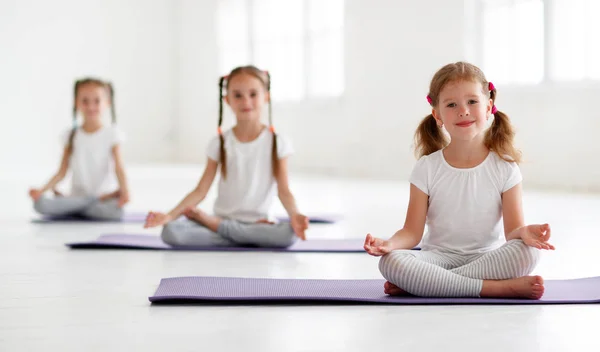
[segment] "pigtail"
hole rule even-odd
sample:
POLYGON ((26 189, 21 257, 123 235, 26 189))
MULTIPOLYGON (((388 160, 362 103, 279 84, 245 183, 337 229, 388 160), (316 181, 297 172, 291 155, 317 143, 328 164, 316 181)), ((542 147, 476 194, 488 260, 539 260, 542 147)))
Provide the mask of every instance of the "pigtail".
POLYGON ((116 122, 115 101, 115 99, 114 88, 112 84, 113 83, 108 82, 107 81, 106 86, 108 90, 111 102, 111 118, 112 124, 115 124, 116 122))
POLYGON ((272 152, 271 154, 272 158, 272 167, 273 177, 277 178, 279 171, 279 165, 280 167, 277 149, 277 134, 276 134, 272 119, 272 114, 271 91, 271 77, 269 72, 265 70, 266 80, 266 84, 267 92, 269 95, 268 110, 268 114, 269 128, 273 135, 272 152))
POLYGON ((224 76, 219 79, 219 114, 218 127, 218 131, 220 142, 220 153, 219 162, 221 165, 221 177, 225 180, 227 173, 227 168, 226 164, 227 160, 225 149, 225 143, 221 127, 223 119, 223 95, 224 81, 228 78, 224 76))
POLYGON ((493 103, 492 112, 494 119, 492 125, 485 134, 485 145, 491 150, 495 152, 505 161, 519 163, 521 160, 521 152, 514 147, 514 140, 515 132, 508 116, 504 113, 498 110, 495 105, 495 101, 497 93, 496 89, 491 82, 488 84, 490 91, 490 97, 493 103))
POLYGON ((72 129, 69 136, 67 146, 68 152, 71 153, 73 149, 73 144, 75 135, 77 128, 77 109, 76 105, 77 101, 77 95, 79 86, 81 82, 80 80, 77 80, 74 85, 74 89, 73 94, 74 98, 73 102, 72 117, 72 129))
POLYGON ((417 129, 414 136, 415 142, 415 153, 418 159, 419 158, 433 153, 444 148, 448 143, 440 127, 438 127, 436 120, 432 114, 429 114, 422 120, 417 129))

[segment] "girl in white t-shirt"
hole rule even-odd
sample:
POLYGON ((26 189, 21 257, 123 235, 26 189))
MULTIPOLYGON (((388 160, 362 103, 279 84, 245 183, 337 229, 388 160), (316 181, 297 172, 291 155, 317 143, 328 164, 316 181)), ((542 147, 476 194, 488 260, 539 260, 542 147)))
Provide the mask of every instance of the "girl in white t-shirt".
POLYGON ((386 280, 384 291, 392 295, 410 294, 420 296, 457 297, 516 297, 539 299, 544 293, 543 279, 539 276, 529 276, 539 260, 539 249, 554 250, 549 242, 550 228, 548 224, 525 226, 522 208, 522 178, 518 165, 520 154, 513 146, 514 133, 509 118, 495 107, 496 89, 479 68, 464 62, 445 65, 433 76, 427 98, 433 112, 421 122, 415 134, 416 150, 420 157, 410 177, 410 198, 404 227, 386 241, 367 234, 364 249, 373 256, 382 256, 378 267, 386 280), (410 250, 421 242, 421 251, 410 250), (489 129, 487 123, 490 116, 494 119, 489 129), (443 128, 451 138, 448 143, 443 128), (429 229, 423 238, 425 224, 429 229))
POLYGON ((305 231, 308 227, 308 218, 300 213, 288 185, 287 157, 294 152, 289 140, 276 133, 271 122, 270 96, 270 75, 252 66, 237 67, 227 76, 221 78, 219 84, 219 99, 220 103, 218 135, 210 141, 207 151, 207 164, 203 175, 196 188, 168 213, 149 212, 145 224, 146 228, 164 225, 162 233, 163 242, 175 246, 238 246, 289 247, 299 238, 305 240, 305 231), (214 205, 214 215, 207 214, 195 207, 204 199, 216 176, 220 164, 220 178, 217 198, 214 205), (276 193, 290 217, 290 223, 274 223, 271 212, 271 206, 276 193), (236 117, 236 126, 222 133, 223 100, 231 107, 236 117), (269 128, 261 122, 262 107, 269 102, 269 128), (175 222, 182 214, 186 218, 175 222))
POLYGON ((46 185, 38 189, 31 189, 29 193, 34 202, 34 209, 41 214, 51 216, 74 216, 97 220, 119 220, 123 215, 123 207, 130 199, 120 149, 120 145, 123 140, 123 133, 115 126, 114 93, 112 84, 93 78, 86 78, 75 82, 74 91, 73 127, 64 134, 63 141, 65 146, 59 170, 46 185), (71 193, 65 197, 55 190, 55 186, 65 177, 69 168, 72 173, 71 193), (102 117, 107 108, 111 110, 113 126, 103 126, 102 117), (77 126, 77 113, 83 116, 82 126, 77 126), (45 193, 54 190, 54 196, 45 193))

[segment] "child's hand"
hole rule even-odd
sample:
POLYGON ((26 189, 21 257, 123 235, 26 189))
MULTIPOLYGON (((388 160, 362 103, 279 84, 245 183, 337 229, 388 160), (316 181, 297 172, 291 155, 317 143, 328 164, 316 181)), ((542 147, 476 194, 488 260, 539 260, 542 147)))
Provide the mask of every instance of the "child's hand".
POLYGON ((42 195, 44 193, 40 191, 42 190, 36 189, 30 189, 29 192, 30 197, 34 200, 32 201, 37 201, 42 195))
POLYGON ((129 202, 129 193, 126 189, 125 191, 121 190, 118 194, 118 207, 121 208, 126 204, 129 202))
POLYGON ((551 235, 551 230, 549 224, 543 224, 541 225, 538 224, 534 225, 530 225, 522 227, 519 231, 521 236, 520 237, 526 245, 540 249, 554 250, 556 248, 548 242, 551 235))
POLYGON ((374 237, 370 234, 367 234, 364 245, 364 248, 366 252, 373 256, 381 256, 386 254, 392 251, 391 246, 388 240, 384 240, 374 237))
POLYGON ((150 228, 164 225, 172 220, 172 217, 168 214, 166 214, 158 212, 149 212, 149 213, 146 218, 145 225, 144 223, 144 228, 150 228))
POLYGON ((298 213, 291 216, 290 220, 290 224, 296 235, 302 240, 306 240, 305 230, 308 229, 309 225, 309 218, 301 214, 298 213))

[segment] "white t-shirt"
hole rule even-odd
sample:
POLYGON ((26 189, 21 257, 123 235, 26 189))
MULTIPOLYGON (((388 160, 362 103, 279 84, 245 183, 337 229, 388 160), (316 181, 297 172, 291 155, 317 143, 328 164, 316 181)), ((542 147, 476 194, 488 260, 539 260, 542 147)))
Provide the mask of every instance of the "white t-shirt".
POLYGON ((517 163, 504 161, 492 151, 481 164, 468 169, 455 168, 448 164, 441 150, 418 159, 409 181, 429 196, 429 203, 426 221, 428 230, 421 242, 421 249, 426 250, 437 250, 465 254, 481 253, 497 248, 505 242, 502 220, 502 194, 522 182, 522 176, 517 163))
MULTIPOLYGON (((115 170, 115 164, 112 151, 112 148, 124 141, 124 133, 115 126, 103 127, 92 133, 85 132, 82 128, 78 128, 75 133, 73 143, 73 150, 70 159, 70 169, 72 173, 72 178, 71 195, 76 196, 100 196, 117 190, 119 186, 115 170)), ((72 129, 70 129, 63 134, 63 144, 67 145, 72 129)))
MULTIPOLYGON (((276 181, 273 175, 272 166, 272 151, 273 135, 266 127, 256 139, 250 142, 243 143, 237 140, 231 128, 223 133, 227 163, 227 175, 225 180, 221 177, 218 188, 218 194, 214 206, 215 215, 244 222, 254 222, 260 219, 272 219, 271 212, 271 207, 276 191, 276 181)), ((286 138, 277 133, 277 154, 279 159, 287 157, 294 152, 291 142, 286 138)), ((215 136, 210 142, 207 149, 207 156, 218 163, 220 155, 220 141, 219 136, 215 136)))

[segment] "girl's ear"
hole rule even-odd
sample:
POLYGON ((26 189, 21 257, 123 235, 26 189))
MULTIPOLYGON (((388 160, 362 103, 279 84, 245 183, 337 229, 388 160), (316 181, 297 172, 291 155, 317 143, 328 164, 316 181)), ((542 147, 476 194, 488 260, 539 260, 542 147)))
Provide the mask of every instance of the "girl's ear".
POLYGON ((266 92, 265 95, 265 102, 268 103, 270 102, 270 92, 266 92))
POLYGON ((431 113, 434 118, 435 119, 438 126, 440 126, 442 123, 441 117, 439 115, 436 110, 432 108, 432 112, 431 113))
POLYGON ((225 95, 224 97, 223 95, 223 100, 228 104, 226 105, 230 105, 229 96, 230 95, 225 95))

